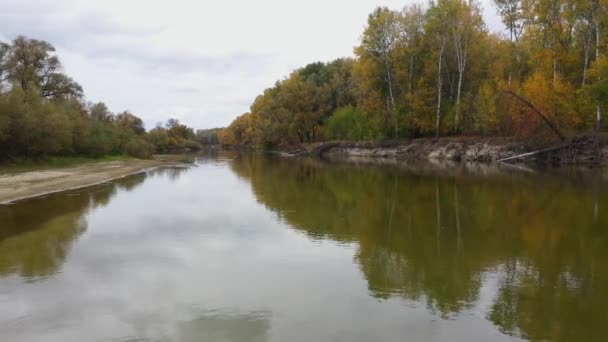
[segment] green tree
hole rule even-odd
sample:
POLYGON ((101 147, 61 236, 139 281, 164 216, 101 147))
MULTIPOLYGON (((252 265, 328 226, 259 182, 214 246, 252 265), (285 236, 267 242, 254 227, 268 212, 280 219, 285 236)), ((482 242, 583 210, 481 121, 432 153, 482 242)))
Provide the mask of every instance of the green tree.
POLYGON ((67 96, 82 97, 82 87, 67 76, 61 73, 61 64, 58 57, 54 55, 55 49, 52 45, 44 41, 19 36, 13 41, 6 64, 8 72, 8 79, 21 88, 26 91, 31 87, 37 89, 43 97, 50 98, 55 98, 63 96, 67 96))
POLYGON ((98 102, 100 103, 93 104, 89 109, 90 115, 93 119, 97 121, 108 122, 112 122, 114 119, 114 114, 110 112, 108 108, 103 102, 98 102))

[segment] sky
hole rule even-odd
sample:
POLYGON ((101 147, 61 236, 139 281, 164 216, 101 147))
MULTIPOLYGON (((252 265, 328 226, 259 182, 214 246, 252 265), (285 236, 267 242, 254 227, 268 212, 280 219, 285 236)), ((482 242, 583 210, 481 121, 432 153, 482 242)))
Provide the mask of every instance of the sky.
MULTIPOLYGON (((357 45, 366 23, 367 16, 378 5, 400 10, 412 0, 315 0, 299 1, 277 0, 235 0, 213 1, 187 0, 158 1, 144 0, 0 0, 0 41, 9 41, 20 35, 48 41, 55 46, 67 74, 83 86, 87 102, 103 102, 114 112, 129 110, 143 119, 148 129, 173 117, 194 128, 225 127, 237 116, 246 112, 256 96, 295 69, 316 61, 330 61, 340 57, 353 56, 353 48, 357 45)), ((481 0, 485 21, 491 31, 502 31, 502 25, 491 0, 481 0)))

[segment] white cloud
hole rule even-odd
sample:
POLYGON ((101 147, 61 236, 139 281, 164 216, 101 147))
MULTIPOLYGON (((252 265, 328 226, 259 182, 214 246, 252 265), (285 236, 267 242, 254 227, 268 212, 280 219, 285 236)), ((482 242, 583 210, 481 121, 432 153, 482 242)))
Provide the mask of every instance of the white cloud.
MULTIPOLYGON (((180 118, 187 124, 198 128, 226 125, 237 115, 247 111, 252 100, 267 87, 286 75, 293 69, 315 61, 325 61, 351 55, 363 29, 368 15, 377 5, 398 9, 408 2, 392 0, 312 0, 306 1, 260 0, 205 1, 187 0, 162 1, 126 0, 89 1, 84 0, 3 0, 0 4, 1 39, 8 40, 20 34, 49 41, 56 46, 67 72, 83 85, 88 100, 103 101, 114 111, 129 109, 144 119, 148 127, 171 116, 180 118)), ((486 4, 485 16, 490 28, 495 30, 502 27, 493 7, 486 4)))

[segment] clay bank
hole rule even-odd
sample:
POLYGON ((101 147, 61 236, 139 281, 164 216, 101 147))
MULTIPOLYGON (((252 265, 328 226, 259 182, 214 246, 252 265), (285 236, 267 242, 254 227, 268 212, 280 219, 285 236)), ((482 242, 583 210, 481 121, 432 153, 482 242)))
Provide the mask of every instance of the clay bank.
POLYGON ((589 135, 569 139, 565 142, 540 148, 533 148, 514 138, 457 138, 417 139, 405 141, 385 142, 328 142, 316 144, 303 148, 287 151, 284 155, 295 156, 312 156, 324 159, 360 158, 373 159, 416 160, 433 160, 493 163, 497 162, 520 163, 540 163, 550 165, 608 165, 608 139, 601 136, 589 135))

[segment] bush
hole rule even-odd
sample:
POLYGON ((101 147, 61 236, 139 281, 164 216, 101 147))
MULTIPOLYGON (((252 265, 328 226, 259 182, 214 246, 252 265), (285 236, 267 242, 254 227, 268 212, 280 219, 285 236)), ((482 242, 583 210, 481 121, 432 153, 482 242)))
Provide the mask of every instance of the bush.
POLYGON ((183 146, 188 149, 191 150, 197 151, 202 149, 202 145, 199 143, 195 141, 191 140, 186 140, 183 142, 183 146))
POLYGON ((326 125, 325 132, 328 138, 338 140, 374 140, 382 138, 382 123, 379 121, 372 118, 365 112, 353 106, 347 106, 339 109, 329 118, 326 125))
POLYGON ((138 158, 146 159, 151 157, 155 150, 154 146, 148 142, 140 138, 136 138, 131 140, 126 144, 125 148, 125 152, 130 156, 138 158))
POLYGON ((169 146, 169 136, 166 129, 160 127, 156 127, 158 128, 153 129, 149 132, 147 136, 149 142, 155 146, 156 152, 161 153, 166 152, 169 146))

